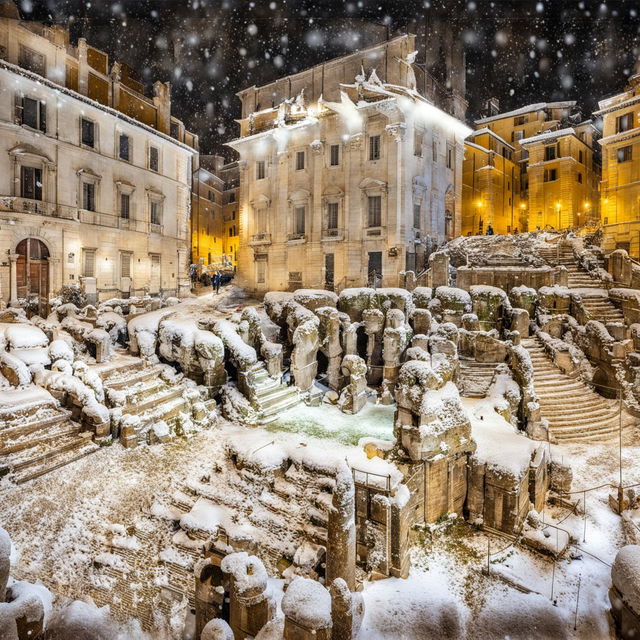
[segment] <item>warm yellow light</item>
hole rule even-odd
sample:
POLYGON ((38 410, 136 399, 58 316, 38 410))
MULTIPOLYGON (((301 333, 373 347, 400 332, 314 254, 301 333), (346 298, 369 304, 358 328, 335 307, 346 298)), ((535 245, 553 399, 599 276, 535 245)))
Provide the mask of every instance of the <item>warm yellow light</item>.
POLYGON ((479 201, 476 202, 476 206, 481 207, 483 206, 483 202, 479 200, 479 201))
POLYGON ((605 198, 604 201, 605 204, 608 204, 609 200, 608 198, 605 198))
POLYGON ((521 203, 520 206, 521 209, 525 209, 526 208, 526 204, 525 203, 521 203))
POLYGON ((585 202, 584 204, 584 208, 587 209, 590 207, 590 203, 589 202, 585 202))
POLYGON ((561 208, 561 203, 559 202, 556 203, 556 208, 559 209, 561 208))

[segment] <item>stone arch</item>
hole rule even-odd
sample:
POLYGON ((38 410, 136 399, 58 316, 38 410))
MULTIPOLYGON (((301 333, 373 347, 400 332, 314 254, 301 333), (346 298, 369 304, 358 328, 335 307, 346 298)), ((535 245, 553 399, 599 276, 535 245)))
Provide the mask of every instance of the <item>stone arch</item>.
POLYGON ((202 630, 208 621, 214 618, 222 618, 229 621, 229 578, 222 570, 220 566, 220 558, 213 556, 200 561, 194 569, 195 581, 196 637, 200 637, 202 630))
POLYGON ((15 268, 16 272, 17 294, 18 298, 30 299, 35 296, 46 301, 49 295, 50 287, 50 251, 44 242, 38 238, 29 237, 20 241, 14 249, 17 256, 15 268))

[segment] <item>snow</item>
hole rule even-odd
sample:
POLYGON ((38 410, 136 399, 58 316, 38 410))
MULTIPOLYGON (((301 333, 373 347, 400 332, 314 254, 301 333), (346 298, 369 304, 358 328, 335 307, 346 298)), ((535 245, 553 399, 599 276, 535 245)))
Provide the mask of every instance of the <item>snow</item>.
POLYGON ((233 575, 233 584, 234 588, 238 594, 243 595, 248 591, 253 592, 262 592, 266 589, 268 576, 264 566, 258 557, 249 554, 245 552, 231 553, 224 557, 221 563, 221 568, 223 572, 233 575))
POLYGON ((298 577, 292 581, 284 595, 281 605, 283 614, 301 626, 313 630, 319 630, 331 626, 331 597, 327 589, 317 581, 308 578, 298 577))
POLYGON ((5 335, 12 349, 27 349, 39 347, 46 347, 49 342, 47 337, 43 331, 36 326, 25 324, 9 324, 5 330, 5 335))
POLYGON ((501 113, 497 115, 475 120, 475 124, 485 124, 496 120, 524 115, 531 112, 546 109, 544 108, 555 109, 570 108, 576 105, 576 101, 562 101, 564 102, 539 103, 535 103, 524 106, 514 110, 501 113))
POLYGON ((636 614, 640 614, 640 546, 636 545, 626 545, 617 554, 612 569, 612 580, 613 584, 623 596, 623 599, 636 614))
POLYGON ((521 140, 520 143, 523 146, 530 144, 552 140, 561 137, 571 135, 576 135, 575 129, 571 127, 562 129, 547 131, 547 132, 527 138, 521 140))
POLYGON ((6 352, 0 352, 0 363, 8 368, 16 375, 18 386, 23 386, 31 384, 32 377, 26 365, 17 357, 5 351, 6 352))

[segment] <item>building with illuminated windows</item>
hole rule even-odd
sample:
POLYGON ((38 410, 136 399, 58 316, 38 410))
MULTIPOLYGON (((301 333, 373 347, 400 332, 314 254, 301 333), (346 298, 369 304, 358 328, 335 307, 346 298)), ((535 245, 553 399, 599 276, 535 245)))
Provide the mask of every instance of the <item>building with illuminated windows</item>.
POLYGON ((188 275, 192 167, 196 165, 198 140, 171 113, 170 85, 155 82, 153 98, 146 97, 134 71, 121 62, 110 63, 107 55, 82 39, 72 46, 67 29, 21 20, 14 4, 0 3, 0 230, 0 300, 15 306, 24 303, 42 305, 65 284, 81 284, 91 300, 147 293, 183 296, 191 290, 188 275))

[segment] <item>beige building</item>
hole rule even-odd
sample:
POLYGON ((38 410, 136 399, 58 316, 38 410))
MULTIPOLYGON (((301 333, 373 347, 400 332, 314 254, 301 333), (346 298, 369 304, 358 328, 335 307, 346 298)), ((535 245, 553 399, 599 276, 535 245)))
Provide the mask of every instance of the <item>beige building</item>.
POLYGON ((81 40, 73 47, 65 29, 19 20, 16 8, 7 1, 0 5, 0 230, 0 298, 11 304, 40 304, 66 284, 82 283, 91 299, 144 293, 181 295, 188 292, 189 228, 192 168, 198 139, 184 130, 183 124, 171 116, 170 86, 156 82, 152 99, 143 96, 141 85, 126 66, 116 62, 109 67, 107 55, 81 40))
POLYGON ((605 235, 602 245, 608 250, 623 248, 636 258, 640 257, 640 72, 630 78, 627 86, 623 92, 599 102, 599 110, 593 114, 602 117, 603 127, 603 135, 600 141, 602 153, 601 215, 605 235))
POLYGON ((387 42, 317 66, 262 87, 252 87, 239 93, 242 109, 240 138, 229 144, 240 153, 238 280, 256 292, 311 287, 338 289, 369 284, 395 286, 403 269, 423 270, 430 249, 461 232, 463 140, 471 131, 460 121, 441 110, 419 92, 423 71, 415 67, 415 36, 403 35, 387 42))
POLYGON ((473 132, 465 142, 465 153, 463 167, 462 226, 462 235, 483 235, 489 226, 498 234, 505 234, 526 227, 526 211, 520 199, 520 167, 513 161, 514 148, 487 127, 473 132))
POLYGON ((490 131, 513 147, 511 158, 520 171, 519 185, 520 193, 514 193, 514 200, 520 208, 521 230, 532 230, 539 226, 563 227, 581 225, 597 216, 598 209, 597 186, 599 170, 594 154, 594 145, 597 133, 590 120, 584 120, 574 101, 539 103, 531 104, 509 112, 499 113, 499 103, 495 99, 488 102, 489 115, 474 122, 477 129, 490 131))

